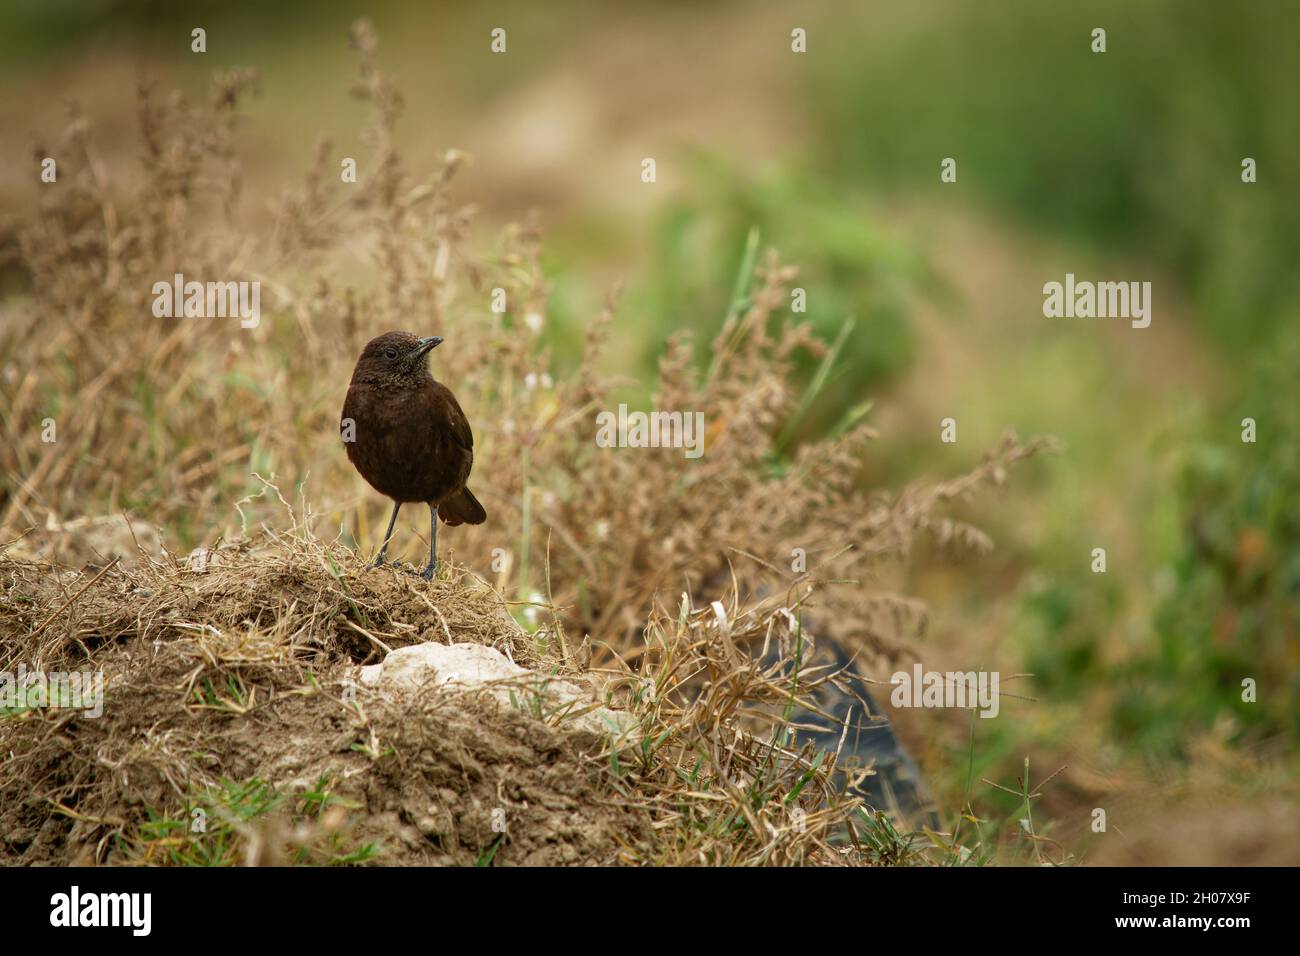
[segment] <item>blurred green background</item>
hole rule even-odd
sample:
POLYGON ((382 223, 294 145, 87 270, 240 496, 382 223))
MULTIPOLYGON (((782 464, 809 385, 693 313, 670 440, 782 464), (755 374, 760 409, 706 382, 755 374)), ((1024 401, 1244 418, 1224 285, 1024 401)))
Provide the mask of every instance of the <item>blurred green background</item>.
MULTIPOLYGON (((1005 492, 964 508, 999 544, 988 559, 920 555, 899 576, 934 612, 922 659, 937 669, 982 667, 1036 675, 1018 687, 1038 702, 1006 702, 1003 719, 970 725, 961 717, 908 714, 903 727, 949 809, 960 805, 969 780, 987 776, 1010 786, 1028 754, 1037 779, 1068 763, 1043 799, 1065 835, 1085 832, 1089 807, 1125 805, 1128 819, 1167 812, 1194 791, 1221 793, 1220 807, 1295 791, 1300 598, 1300 312, 1296 8, 1284 2, 913 3, 908 5, 720 3, 485 5, 298 3, 29 2, 0 7, 5 206, 30 202, 31 149, 60 127, 65 99, 76 98, 95 123, 109 162, 130 163, 135 80, 143 75, 199 92, 213 68, 246 64, 260 71, 262 94, 249 111, 246 203, 262 202, 307 165, 323 129, 348 153, 362 110, 346 96, 353 72, 346 27, 361 12, 374 19, 384 62, 405 91, 404 152, 429 161, 454 145, 475 157, 459 195, 480 205, 487 226, 539 213, 552 289, 547 331, 563 361, 614 282, 626 284, 614 332, 620 371, 647 377, 668 334, 689 327, 705 342, 721 323, 750 230, 800 268, 810 318, 829 340, 854 319, 839 370, 802 427, 805 436, 834 426, 847 409, 869 398, 881 437, 862 480, 891 486, 972 466, 1006 426, 1062 439, 1064 453, 1021 470, 1005 492), (1152 281, 1153 324, 1043 318, 1041 286, 1072 272, 1082 279, 1152 281), (941 417, 959 421, 957 445, 937 441, 941 417), (507 28, 508 54, 489 53, 489 30, 507 28), (207 29, 208 54, 189 53, 191 27, 207 29), (658 183, 640 182, 641 158, 657 159, 658 183), (792 28, 807 29, 808 53, 790 52, 792 28), (1241 702, 1241 680, 1258 681, 1258 703, 1241 702), (1095 547, 1107 549, 1107 573, 1089 571, 1095 547), (1092 28, 1107 29, 1107 52, 1091 52, 1092 28), (956 183, 939 181, 945 156, 958 162, 956 183), (1240 441, 1244 417, 1257 421, 1258 443, 1240 441), (1257 161, 1258 182, 1241 182, 1242 158, 1257 161)), ((1011 813, 1017 801, 990 789, 986 798, 1011 813)))

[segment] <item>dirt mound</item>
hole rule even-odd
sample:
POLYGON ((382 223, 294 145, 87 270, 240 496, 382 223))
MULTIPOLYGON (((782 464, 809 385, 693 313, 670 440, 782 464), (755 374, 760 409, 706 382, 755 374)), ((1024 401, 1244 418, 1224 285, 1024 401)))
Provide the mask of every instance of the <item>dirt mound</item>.
POLYGON ((471 641, 493 646, 524 667, 542 664, 543 653, 512 619, 501 599, 480 579, 462 569, 428 584, 394 566, 365 574, 350 553, 307 544, 295 548, 229 546, 162 561, 147 558, 129 569, 113 564, 90 587, 91 575, 41 562, 13 558, 0 564, 6 600, 0 602, 0 632, 10 637, 3 660, 52 663, 78 644, 83 656, 126 639, 165 642, 201 640, 218 658, 229 656, 248 664, 254 659, 319 665, 341 661, 366 662, 397 646, 428 641, 471 641), (47 624, 40 614, 58 609, 58 615, 47 624))
POLYGON ((463 568, 450 566, 432 583, 399 568, 368 569, 350 552, 308 539, 272 536, 260 546, 232 545, 179 560, 169 555, 79 570, 0 554, 0 864, 339 864, 878 863, 893 856, 858 843, 853 825, 884 826, 833 785, 840 750, 795 743, 790 714, 803 712, 836 671, 803 663, 814 639, 801 625, 797 607, 774 597, 748 610, 718 601, 650 617, 636 667, 590 673, 583 649, 573 653, 554 612, 537 615, 551 622, 529 631, 490 587, 463 568))
POLYGON ((637 838, 649 824, 645 812, 602 797, 601 769, 565 729, 478 692, 382 693, 358 682, 359 664, 382 658, 388 649, 421 642, 483 644, 529 668, 579 679, 576 669, 548 650, 546 633, 527 634, 487 585, 462 570, 429 584, 397 568, 366 571, 351 558, 319 547, 256 550, 232 547, 182 563, 148 562, 138 569, 78 573, 26 561, 0 560, 5 599, 0 605, 5 674, 41 674, 44 683, 17 689, 0 715, 0 863, 382 862, 431 864, 615 862, 621 842, 637 838), (102 674, 101 699, 60 699, 55 674, 102 674))

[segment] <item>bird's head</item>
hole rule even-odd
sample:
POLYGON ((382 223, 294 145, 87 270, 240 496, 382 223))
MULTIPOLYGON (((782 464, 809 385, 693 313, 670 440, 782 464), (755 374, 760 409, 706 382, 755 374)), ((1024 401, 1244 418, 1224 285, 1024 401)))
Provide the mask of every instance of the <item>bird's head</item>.
POLYGON ((428 375, 428 354, 444 340, 437 336, 420 338, 408 332, 392 331, 383 334, 371 340, 364 349, 354 370, 353 381, 400 385, 416 382, 428 375))

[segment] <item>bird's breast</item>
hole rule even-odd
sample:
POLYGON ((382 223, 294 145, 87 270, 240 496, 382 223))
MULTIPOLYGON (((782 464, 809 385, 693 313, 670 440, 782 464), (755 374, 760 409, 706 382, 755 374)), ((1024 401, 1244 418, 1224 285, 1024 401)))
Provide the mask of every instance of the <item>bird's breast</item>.
POLYGON ((383 389, 354 385, 349 390, 344 406, 341 429, 348 457, 361 474, 376 490, 399 501, 436 501, 457 490, 464 482, 467 470, 451 440, 450 430, 444 421, 447 413, 432 391, 420 388, 383 389))

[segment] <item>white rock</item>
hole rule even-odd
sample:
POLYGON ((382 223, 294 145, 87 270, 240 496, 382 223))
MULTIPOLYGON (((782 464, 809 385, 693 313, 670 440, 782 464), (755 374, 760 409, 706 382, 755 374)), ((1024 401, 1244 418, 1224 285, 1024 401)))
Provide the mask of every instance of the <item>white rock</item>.
POLYGON ((455 682, 476 685, 491 681, 524 678, 531 672, 515 664, 495 649, 486 645, 467 643, 444 645, 436 643, 422 643, 396 649, 387 655, 381 664, 361 668, 361 682, 369 686, 384 684, 415 689, 430 681, 437 685, 455 682))
POLYGON ((559 728, 582 737, 589 743, 604 742, 613 736, 620 750, 636 743, 635 721, 629 713, 594 705, 593 690, 588 686, 538 673, 515 664, 494 648, 482 644, 462 643, 449 645, 422 643, 393 650, 382 663, 360 668, 360 683, 378 689, 410 691, 428 687, 445 687, 452 691, 485 691, 503 704, 548 718, 558 718, 559 728))

